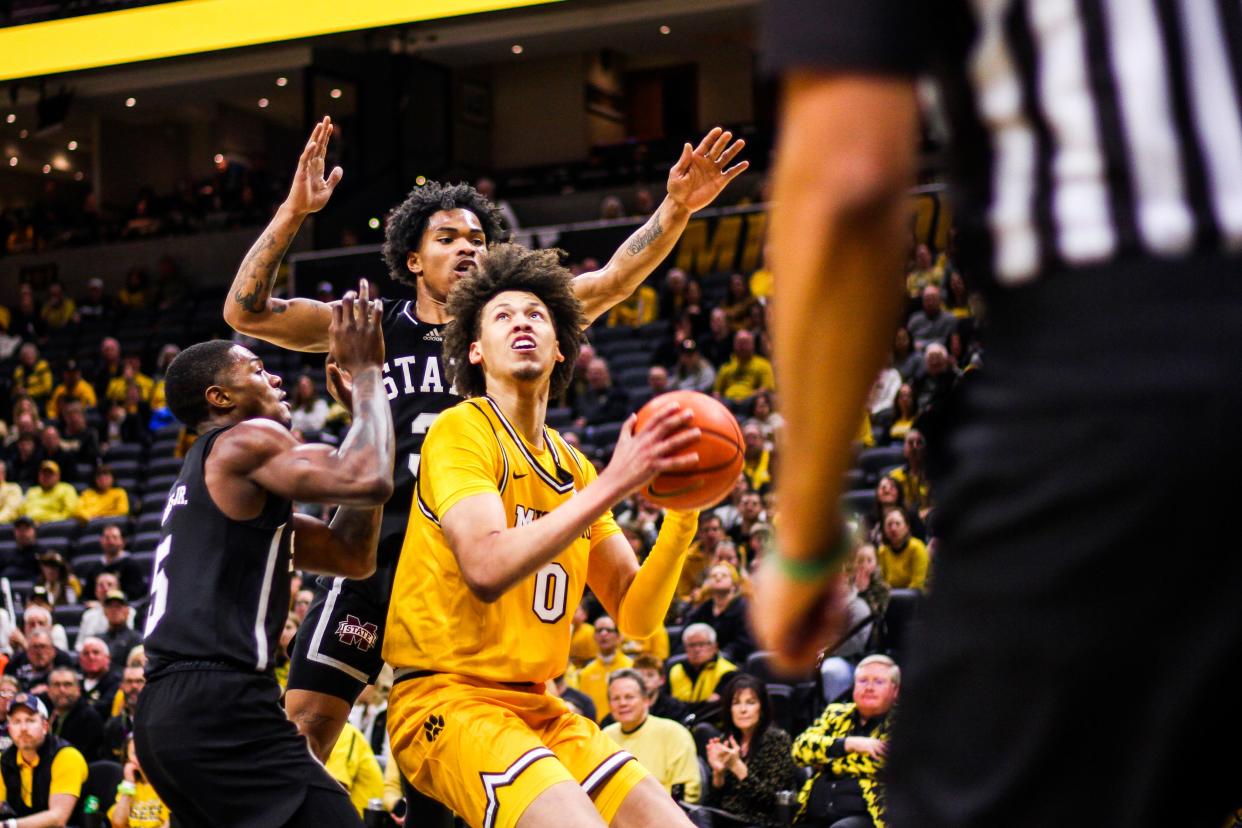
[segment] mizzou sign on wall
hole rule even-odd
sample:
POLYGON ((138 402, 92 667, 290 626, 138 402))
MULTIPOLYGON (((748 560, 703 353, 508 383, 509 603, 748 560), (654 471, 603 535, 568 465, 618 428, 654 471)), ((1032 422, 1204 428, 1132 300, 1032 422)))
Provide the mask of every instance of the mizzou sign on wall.
MULTIPOLYGON (((703 211, 691 220, 663 267, 677 267, 696 277, 721 272, 752 272, 761 266, 769 216, 768 205, 755 205, 703 211)), ((603 264, 641 223, 636 220, 607 226, 593 226, 561 230, 545 228, 522 234, 521 241, 537 246, 555 246, 566 250, 573 261, 594 258, 603 264)), ((917 238, 931 244, 935 250, 943 249, 948 240, 950 217, 947 202, 942 191, 920 192, 911 195, 911 228, 917 238)))

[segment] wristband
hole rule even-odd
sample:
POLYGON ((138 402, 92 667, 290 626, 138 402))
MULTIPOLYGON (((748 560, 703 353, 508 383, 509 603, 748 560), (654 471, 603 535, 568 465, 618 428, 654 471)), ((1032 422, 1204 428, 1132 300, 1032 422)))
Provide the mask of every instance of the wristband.
POLYGON ((116 791, 116 796, 128 796, 133 797, 136 792, 136 786, 134 782, 124 780, 118 784, 116 791))
POLYGON ((815 583, 831 575, 851 549, 852 541, 851 534, 843 529, 840 533, 836 544, 825 553, 811 559, 791 559, 782 555, 775 549, 771 550, 768 555, 785 576, 797 583, 815 583))

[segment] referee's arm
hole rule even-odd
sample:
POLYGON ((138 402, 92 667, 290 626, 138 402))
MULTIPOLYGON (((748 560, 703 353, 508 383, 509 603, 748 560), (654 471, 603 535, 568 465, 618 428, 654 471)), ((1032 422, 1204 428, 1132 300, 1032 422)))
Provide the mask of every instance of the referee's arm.
MULTIPOLYGON (((778 390, 798 389, 781 397, 786 424, 778 482, 783 516, 780 539, 782 556, 796 562, 819 560, 834 546, 840 530, 838 503, 845 473, 851 463, 851 444, 870 388, 890 346, 903 296, 901 270, 907 248, 908 190, 914 178, 918 119, 913 79, 889 76, 796 70, 786 76, 768 250, 776 287, 775 361, 778 390)), ((789 660, 806 663, 836 630, 830 622, 839 613, 840 602, 832 600, 840 579, 821 577, 810 583, 797 581, 786 567, 765 567, 751 611, 761 646, 789 660)))

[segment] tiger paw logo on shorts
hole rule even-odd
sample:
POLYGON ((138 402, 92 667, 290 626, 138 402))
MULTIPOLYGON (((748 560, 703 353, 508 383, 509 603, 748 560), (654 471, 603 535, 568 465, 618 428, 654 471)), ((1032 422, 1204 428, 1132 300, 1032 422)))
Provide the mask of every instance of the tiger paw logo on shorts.
POLYGON ((423 723, 426 738, 429 743, 434 742, 445 726, 445 721, 441 715, 433 714, 423 723))
POLYGON ((357 646, 362 652, 366 652, 374 647, 377 642, 378 636, 377 625, 370 623, 362 623, 359 618, 352 615, 348 615, 339 623, 335 634, 342 643, 348 646, 357 646))

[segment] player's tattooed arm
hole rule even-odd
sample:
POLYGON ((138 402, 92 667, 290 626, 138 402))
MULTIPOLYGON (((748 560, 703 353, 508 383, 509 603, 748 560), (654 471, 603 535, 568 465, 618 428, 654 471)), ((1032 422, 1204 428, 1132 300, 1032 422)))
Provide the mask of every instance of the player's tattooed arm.
POLYGON ((327 350, 327 335, 330 318, 329 305, 304 298, 282 299, 271 297, 279 266, 306 217, 324 207, 343 174, 338 166, 325 178, 323 173, 328 143, 333 130, 330 119, 326 118, 315 127, 298 163, 290 193, 262 234, 243 259, 225 302, 224 318, 235 330, 293 350, 321 352, 327 350))
POLYGON ((732 134, 717 127, 710 131, 695 148, 686 143, 681 156, 670 172, 666 197, 652 217, 621 246, 601 270, 583 274, 574 280, 575 292, 584 305, 584 313, 588 324, 632 294, 667 256, 679 239, 693 213, 709 205, 723 190, 727 184, 748 167, 747 160, 728 166, 746 145, 743 140, 732 141, 732 134))

